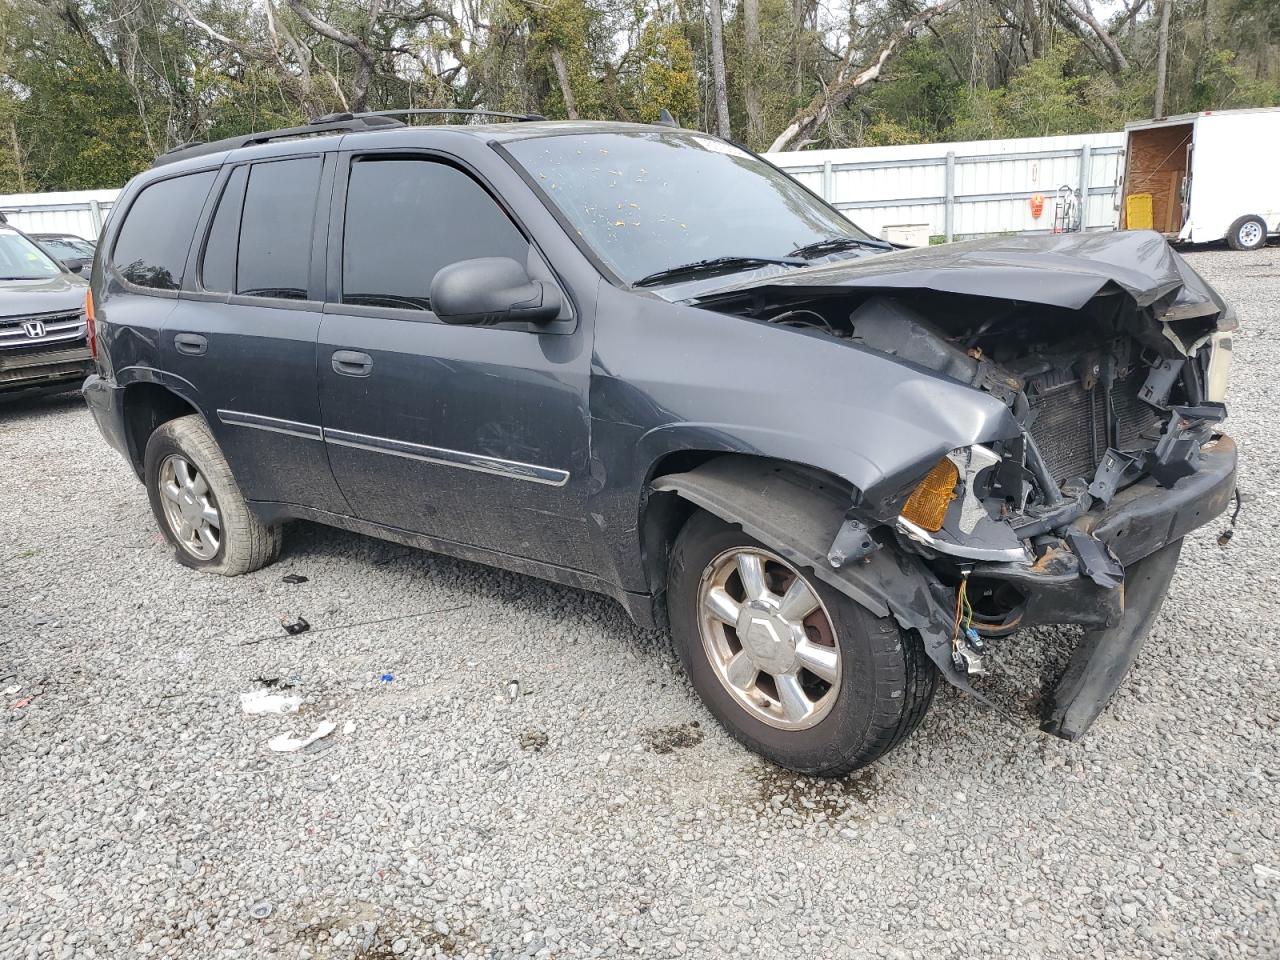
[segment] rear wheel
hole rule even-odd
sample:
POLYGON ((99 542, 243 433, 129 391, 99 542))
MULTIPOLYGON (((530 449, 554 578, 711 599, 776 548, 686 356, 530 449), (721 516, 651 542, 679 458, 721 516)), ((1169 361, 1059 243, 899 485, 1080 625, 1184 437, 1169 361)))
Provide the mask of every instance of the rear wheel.
POLYGON ((1226 239, 1229 246, 1236 250, 1255 250, 1263 247, 1267 244, 1268 232, 1266 223, 1260 216, 1251 215, 1238 218, 1229 229, 1226 239))
POLYGON ((229 577, 252 572, 276 560, 281 546, 280 528, 263 525, 248 507, 222 453, 204 421, 195 415, 169 420, 154 431, 148 441, 144 461, 144 477, 154 515, 163 534, 175 550, 176 560, 190 567, 229 577))
POLYGON ((693 516, 676 540, 669 573, 669 607, 674 639, 694 686, 709 709, 735 738, 771 761, 800 773, 839 776, 877 760, 908 736, 921 722, 931 701, 937 676, 918 639, 902 633, 893 619, 881 619, 732 526, 704 513, 693 516))

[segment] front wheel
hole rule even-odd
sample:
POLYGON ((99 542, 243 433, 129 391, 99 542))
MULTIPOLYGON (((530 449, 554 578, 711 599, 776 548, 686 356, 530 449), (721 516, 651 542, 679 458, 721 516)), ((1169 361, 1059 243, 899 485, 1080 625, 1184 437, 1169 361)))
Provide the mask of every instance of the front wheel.
POLYGON ((282 542, 278 527, 267 527, 253 514, 242 495, 225 458, 204 421, 199 416, 193 415, 170 420, 156 429, 148 441, 144 458, 144 477, 152 509, 162 533, 174 548, 176 560, 187 566, 227 577, 255 571, 277 559, 282 542))
POLYGON ((1260 216, 1250 215, 1239 218, 1231 225, 1226 238, 1229 246, 1236 250, 1259 250, 1267 244, 1268 232, 1266 223, 1260 216))
POLYGON ((694 516, 676 539, 669 571, 669 610, 675 644, 694 686, 710 711, 737 740, 776 764, 808 775, 839 776, 875 761, 905 739, 921 723, 933 696, 937 673, 916 637, 903 633, 892 619, 881 619, 729 524, 702 512, 694 516))

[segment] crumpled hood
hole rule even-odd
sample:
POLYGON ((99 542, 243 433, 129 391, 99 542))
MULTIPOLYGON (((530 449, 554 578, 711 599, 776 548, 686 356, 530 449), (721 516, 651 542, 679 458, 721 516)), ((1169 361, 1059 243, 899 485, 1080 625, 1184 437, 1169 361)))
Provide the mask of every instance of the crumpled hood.
POLYGON ((1161 235, 1151 231, 1111 231, 1034 236, 1013 235, 973 240, 862 257, 717 287, 711 296, 762 286, 776 287, 908 289, 1016 300, 1078 310, 1109 286, 1123 290, 1142 308, 1173 294, 1179 320, 1222 311, 1223 302, 1161 235))
POLYGON ((0 281, 0 317, 8 317, 73 310, 84 305, 87 282, 83 279, 70 274, 60 274, 45 279, 0 281))

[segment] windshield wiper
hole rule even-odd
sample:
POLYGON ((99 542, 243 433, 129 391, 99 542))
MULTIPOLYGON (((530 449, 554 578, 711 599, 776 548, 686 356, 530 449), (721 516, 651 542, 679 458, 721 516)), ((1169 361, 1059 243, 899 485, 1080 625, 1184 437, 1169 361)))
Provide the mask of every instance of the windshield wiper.
POLYGON ((807 266, 806 260, 791 257, 731 256, 721 256, 669 267, 650 274, 634 282, 634 286, 647 286, 681 278, 721 272, 731 272, 756 266, 772 264, 790 266, 807 266))
POLYGON ((820 255, 858 247, 877 250, 892 250, 891 243, 847 236, 837 236, 817 241, 797 248, 791 251, 790 256, 808 259, 820 255))

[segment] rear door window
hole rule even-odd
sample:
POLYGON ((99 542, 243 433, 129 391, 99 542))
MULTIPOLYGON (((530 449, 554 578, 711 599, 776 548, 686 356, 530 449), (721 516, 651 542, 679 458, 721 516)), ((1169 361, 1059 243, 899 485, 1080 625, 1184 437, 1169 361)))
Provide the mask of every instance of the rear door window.
POLYGON ((236 258, 235 293, 244 295, 302 300, 308 299, 313 232, 321 165, 319 156, 258 163, 250 167, 240 222, 238 252, 236 258))
POLYGON ((112 259, 113 266, 125 280, 138 286, 161 290, 176 290, 180 288, 196 222, 215 178, 215 172, 207 171, 167 179, 145 186, 130 206, 115 242, 112 259))
POLYGON ((408 158, 357 158, 350 166, 343 241, 342 300, 346 304, 428 311, 431 280, 440 268, 462 260, 484 257, 509 257, 524 265, 530 245, 496 202, 472 177, 454 167, 434 161, 408 158))

